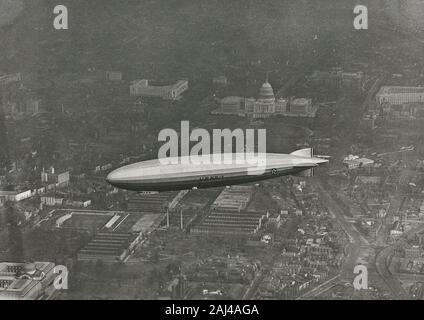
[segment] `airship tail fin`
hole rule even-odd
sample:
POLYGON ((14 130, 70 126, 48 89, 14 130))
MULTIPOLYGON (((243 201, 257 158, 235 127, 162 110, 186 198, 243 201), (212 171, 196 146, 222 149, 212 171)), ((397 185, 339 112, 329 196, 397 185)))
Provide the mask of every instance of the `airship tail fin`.
POLYGON ((313 158, 314 156, 314 152, 313 148, 306 148, 304 149, 298 150, 294 152, 291 153, 291 155, 292 155, 305 158, 313 158))

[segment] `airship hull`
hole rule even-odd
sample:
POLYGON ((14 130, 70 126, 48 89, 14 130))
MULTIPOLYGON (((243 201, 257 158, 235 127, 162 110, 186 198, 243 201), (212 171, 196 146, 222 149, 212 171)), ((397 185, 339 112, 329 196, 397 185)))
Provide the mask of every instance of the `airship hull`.
POLYGON ((291 175, 295 175, 305 171, 310 170, 327 161, 313 157, 310 149, 305 149, 306 151, 293 153, 289 155, 283 154, 264 154, 264 161, 262 166, 245 162, 240 164, 232 163, 215 163, 212 161, 208 163, 196 164, 186 162, 184 158, 178 158, 175 163, 165 164, 158 160, 150 160, 126 166, 118 169, 109 174, 107 179, 109 183, 118 188, 139 192, 146 191, 166 191, 207 188, 242 184, 275 178, 280 176, 291 175))
POLYGON ((175 179, 164 179, 163 181, 147 182, 142 180, 138 181, 125 181, 110 183, 118 188, 127 190, 140 192, 143 191, 170 191, 194 189, 198 189, 211 188, 225 186, 237 185, 265 180, 287 175, 294 175, 306 169, 292 168, 285 168, 287 169, 282 169, 277 172, 269 170, 261 175, 248 175, 245 173, 240 172, 238 173, 221 175, 217 173, 213 176, 204 176, 196 178, 191 177, 175 179))

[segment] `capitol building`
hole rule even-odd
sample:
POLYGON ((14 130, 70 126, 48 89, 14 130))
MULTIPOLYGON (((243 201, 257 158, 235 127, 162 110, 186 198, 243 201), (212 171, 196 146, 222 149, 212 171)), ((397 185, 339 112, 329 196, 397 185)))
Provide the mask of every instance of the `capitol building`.
POLYGON ((276 100, 273 89, 269 82, 267 80, 260 89, 259 95, 258 99, 250 98, 245 98, 245 113, 252 116, 254 118, 265 118, 273 115, 276 113, 281 113, 286 111, 288 102, 286 99, 280 99, 276 100))
POLYGON ((297 99, 275 98, 274 91, 270 83, 266 81, 259 90, 259 94, 257 99, 253 98, 245 98, 232 96, 223 98, 221 101, 221 108, 213 113, 220 114, 235 115, 256 118, 266 118, 279 115, 285 116, 306 117, 314 117, 316 113, 317 108, 313 106, 312 99, 307 99, 303 98, 297 99))

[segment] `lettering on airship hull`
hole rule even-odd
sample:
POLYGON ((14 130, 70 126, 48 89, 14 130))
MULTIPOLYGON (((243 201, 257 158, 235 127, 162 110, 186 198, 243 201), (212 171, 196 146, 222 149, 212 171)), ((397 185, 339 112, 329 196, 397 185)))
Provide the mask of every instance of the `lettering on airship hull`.
POLYGON ((205 177, 200 177, 200 181, 206 181, 217 180, 224 179, 224 176, 203 176, 205 177))

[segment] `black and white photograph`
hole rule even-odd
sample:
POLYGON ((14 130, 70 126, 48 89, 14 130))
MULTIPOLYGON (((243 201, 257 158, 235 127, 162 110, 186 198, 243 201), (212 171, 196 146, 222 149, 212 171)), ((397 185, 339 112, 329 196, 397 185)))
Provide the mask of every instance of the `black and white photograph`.
POLYGON ((236 316, 251 319, 265 315, 265 302, 272 300, 281 307, 290 301, 305 301, 424 300, 424 2, 420 0, 0 0, 0 300, 131 300, 158 310, 154 319, 226 318, 236 316))

